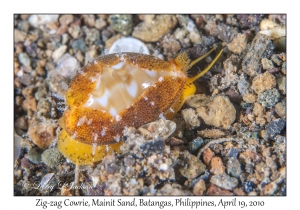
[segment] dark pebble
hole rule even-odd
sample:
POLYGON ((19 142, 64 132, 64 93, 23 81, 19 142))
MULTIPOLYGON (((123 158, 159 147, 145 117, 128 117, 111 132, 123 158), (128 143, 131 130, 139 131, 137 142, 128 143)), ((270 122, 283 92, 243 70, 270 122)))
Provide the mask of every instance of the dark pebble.
POLYGON ((255 26, 258 26, 260 22, 264 17, 264 15, 254 14, 249 15, 247 14, 241 14, 237 15, 237 20, 238 18, 241 28, 247 29, 245 28, 251 28, 255 26))
POLYGON ((188 139, 186 140, 190 141, 195 138, 195 134, 193 130, 185 129, 184 134, 184 136, 188 139))
POLYGON ((274 43, 276 50, 280 51, 284 51, 285 53, 286 49, 286 37, 284 36, 285 37, 281 37, 274 39, 273 43, 274 43))
POLYGON ((34 57, 38 56, 37 55, 37 47, 36 43, 31 43, 30 45, 26 46, 26 52, 27 52, 29 56, 34 57))
POLYGON ((283 129, 285 126, 286 122, 280 118, 270 122, 266 127, 267 134, 269 138, 273 139, 277 134, 281 134, 280 133, 283 129))
POLYGON ((31 170, 35 168, 35 165, 32 163, 26 158, 22 158, 21 161, 21 168, 27 170, 31 170))
POLYGON ((254 76, 261 72, 261 59, 264 58, 269 58, 272 53, 274 49, 274 46, 271 38, 265 35, 258 33, 253 40, 251 44, 250 48, 247 53, 243 60, 242 65, 242 71, 251 76, 254 76))
POLYGON ((140 146, 141 150, 144 155, 149 156, 154 153, 160 153, 164 150, 165 144, 162 140, 155 140, 153 141, 148 141, 147 143, 143 144, 140 146))
POLYGON ((254 188, 254 183, 251 181, 247 180, 246 182, 242 183, 242 185, 246 193, 250 193, 254 188))
POLYGON ((190 142, 188 146, 188 151, 193 154, 197 152, 204 144, 204 142, 202 138, 201 137, 197 137, 197 138, 190 142))
POLYGON ((230 157, 232 157, 237 158, 239 153, 238 150, 239 149, 233 148, 229 151, 229 152, 227 156, 230 157))
POLYGON ((253 108, 253 104, 252 103, 248 103, 242 102, 241 105, 242 109, 246 109, 253 108))
POLYGON ((75 40, 72 44, 72 48, 80 50, 83 52, 86 52, 87 47, 86 46, 84 41, 82 40, 84 39, 79 39, 75 40))
POLYGON ((187 54, 189 55, 190 59, 194 60, 205 54, 208 50, 208 48, 200 44, 199 44, 195 46, 186 50, 187 54))
POLYGON ((225 96, 226 94, 229 98, 231 102, 235 102, 237 103, 241 101, 241 96, 238 91, 231 89, 229 89, 226 93, 225 91, 225 96))

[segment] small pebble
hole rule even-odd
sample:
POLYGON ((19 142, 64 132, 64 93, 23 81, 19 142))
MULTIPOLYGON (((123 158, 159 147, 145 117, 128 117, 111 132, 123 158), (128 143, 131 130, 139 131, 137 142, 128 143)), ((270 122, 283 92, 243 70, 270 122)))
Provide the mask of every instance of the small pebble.
POLYGON ((278 66, 282 65, 282 60, 280 59, 278 54, 272 54, 271 58, 270 58, 276 66, 278 66))
POLYGON ((242 172, 241 165, 238 159, 234 158, 230 158, 227 163, 227 173, 232 176, 238 178, 239 178, 239 177, 242 172))
POLYGON ((14 124, 15 128, 23 130, 27 130, 28 128, 28 124, 26 119, 25 116, 22 116, 16 119, 14 124))
POLYGON ((260 24, 260 29, 261 31, 266 30, 272 29, 273 28, 279 25, 277 24, 273 21, 269 19, 265 19, 261 21, 260 24))
POLYGON ((246 195, 244 191, 242 190, 244 189, 239 188, 235 188, 233 191, 234 194, 238 196, 245 196, 246 195))
POLYGON ((200 121, 197 114, 195 110, 191 108, 187 108, 189 109, 185 109, 181 111, 181 114, 184 120, 185 120, 187 130, 188 129, 193 129, 200 126, 200 121))
POLYGON ((19 62, 23 65, 27 67, 29 67, 31 63, 30 59, 27 53, 20 53, 18 56, 19 62))
POLYGON ((27 36, 27 33, 23 31, 16 29, 14 29, 14 43, 16 43, 20 42, 20 43, 25 41, 27 36))
POLYGON ((242 65, 242 71, 243 71, 250 76, 254 76, 260 73, 261 69, 260 62, 262 58, 270 56, 271 52, 273 51, 274 47, 272 43, 272 39, 262 34, 258 33, 254 38, 251 44, 250 48, 247 53, 243 60, 242 65))
POLYGON ((88 29, 87 27, 83 27, 83 30, 86 36, 85 41, 86 44, 88 45, 92 45, 98 43, 100 40, 100 34, 99 30, 95 29, 96 28, 88 29))
POLYGON ((278 87, 278 88, 283 95, 286 95, 286 78, 287 77, 283 76, 277 79, 278 87))
POLYGON ((245 192, 249 194, 254 188, 254 183, 252 181, 248 180, 246 182, 242 183, 243 189, 244 187, 245 192))
POLYGON ((48 149, 43 152, 41 157, 43 162, 48 166, 52 168, 53 168, 60 164, 60 162, 63 158, 63 157, 59 151, 58 152, 57 148, 50 148, 48 149))
POLYGON ((267 125, 266 126, 267 134, 269 138, 274 138, 278 133, 279 135, 285 126, 286 122, 280 118, 281 119, 277 119, 272 121, 267 125))
POLYGON ((37 28, 43 25, 46 25, 51 23, 56 22, 59 16, 60 15, 30 15, 28 19, 29 23, 34 27, 37 28))
POLYGON ((21 168, 29 171, 34 169, 35 167, 36 166, 32 163, 26 158, 22 158, 21 161, 21 168))
POLYGON ((189 38, 193 44, 201 44, 201 35, 198 31, 197 29, 190 31, 189 38))
POLYGON ((229 98, 231 102, 239 103, 241 100, 241 96, 238 91, 235 90, 231 88, 229 90, 225 92, 225 95, 229 97, 227 98, 229 98))
POLYGON ((195 179, 193 178, 197 177, 205 172, 206 166, 195 156, 191 154, 187 151, 185 150, 182 155, 183 167, 181 167, 180 166, 179 171, 182 175, 183 176, 190 180, 195 179))
POLYGON ((275 161, 274 162, 273 158, 269 157, 266 157, 266 164, 271 170, 273 172, 277 171, 277 165, 275 161))
POLYGON ((278 26, 271 29, 258 32, 262 34, 263 34, 273 39, 279 38, 281 37, 285 37, 286 35, 286 30, 285 26, 278 26))
POLYGON ((16 160, 20 157, 22 145, 22 140, 23 140, 20 136, 15 133, 14 134, 14 160, 16 160))
POLYGON ((276 104, 275 107, 275 111, 281 118, 285 118, 286 116, 286 107, 285 103, 280 102, 276 104))
MULTIPOLYGON (((236 74, 238 66, 240 62, 240 60, 238 56, 233 54, 223 62, 225 76, 221 78, 221 86, 217 88, 220 89, 225 89, 231 85, 231 84, 235 84, 238 82, 239 78, 237 74, 236 74)), ((231 92, 236 92, 233 90, 231 90, 231 92)))
POLYGON ((153 14, 146 14, 148 15, 144 14, 146 15, 139 15, 139 18, 145 22, 148 26, 151 26, 153 19, 154 21, 155 15, 153 14))
POLYGON ((71 80, 76 74, 78 69, 79 71, 80 67, 80 64, 77 59, 70 55, 70 54, 67 53, 58 59, 56 69, 55 67, 55 72, 69 80, 71 80))
POLYGON ((188 151, 193 154, 197 153, 197 152, 204 144, 204 142, 202 138, 201 137, 197 137, 197 138, 190 142, 187 148, 188 148, 188 151))
POLYGON ((42 122, 36 121, 34 121, 31 125, 28 130, 28 134, 34 144, 36 144, 39 148, 44 149, 48 148, 49 146, 55 138, 55 130, 57 126, 58 125, 54 124, 49 120, 43 120, 42 122))
POLYGON ((68 29, 68 33, 75 39, 77 39, 82 33, 80 26, 76 25, 71 25, 68 29))
POLYGON ((170 30, 174 28, 177 23, 177 20, 175 15, 157 15, 154 21, 153 20, 151 26, 148 26, 146 22, 142 22, 135 27, 133 31, 132 36, 146 42, 155 42, 157 41, 169 32, 170 30))
POLYGON ((165 37, 162 41, 162 43, 161 41, 164 51, 164 55, 167 55, 168 58, 172 58, 176 57, 176 56, 181 48, 181 45, 180 44, 176 39, 167 37, 166 35, 165 37))
POLYGON ((284 51, 285 53, 286 49, 286 36, 284 36, 274 39, 273 44, 274 42, 275 49, 279 51, 284 51))
POLYGON ((73 22, 74 18, 74 16, 70 14, 65 14, 67 15, 61 15, 59 19, 59 23, 62 25, 68 25, 73 22))
POLYGON ((274 68, 274 66, 271 60, 266 59, 268 58, 263 58, 261 61, 263 69, 265 69, 265 70, 274 68))
POLYGON ((219 138, 225 136, 225 133, 222 131, 218 129, 204 129, 206 130, 202 130, 197 132, 200 137, 205 138, 219 138))
POLYGON ((280 94, 277 89, 273 88, 273 89, 268 90, 264 92, 262 92, 258 94, 258 102, 260 102, 264 107, 271 108, 278 102, 280 98, 280 94))
POLYGON ((99 19, 96 19, 95 23, 95 27, 99 30, 103 29, 106 25, 107 24, 106 21, 101 18, 97 18, 99 19))
POLYGON ((199 115, 204 121, 207 124, 212 125, 216 127, 221 127, 227 129, 234 121, 236 117, 236 111, 233 105, 229 100, 227 97, 221 96, 217 96, 205 107, 196 108, 199 115))
POLYGON ((214 184, 219 187, 227 190, 231 190, 236 187, 237 187, 238 183, 238 179, 229 176, 225 173, 221 174, 213 175, 210 180, 211 183, 214 184))
POLYGON ((200 179, 195 185, 193 189, 193 194, 197 196, 199 196, 203 195, 203 193, 206 189, 205 183, 203 179, 200 179))
POLYGON ((56 63, 58 59, 66 52, 67 48, 67 46, 65 45, 61 45, 60 47, 55 50, 52 54, 52 58, 53 58, 56 63))
POLYGON ((145 156, 149 156, 154 153, 160 153, 164 150, 165 146, 165 145, 164 141, 163 141, 159 139, 160 140, 156 140, 148 141, 140 146, 140 148, 142 152, 145 156))
POLYGON ((42 98, 42 99, 38 101, 37 110, 38 110, 37 113, 37 117, 39 118, 46 117, 50 117, 51 105, 51 104, 46 98, 42 98))
POLYGON ((211 35, 216 36, 221 40, 224 42, 228 43, 232 41, 234 37, 238 34, 238 30, 236 28, 228 26, 227 24, 222 23, 218 25, 212 29, 211 34, 211 35))
POLYGON ((237 86, 239 91, 242 96, 244 96, 249 93, 249 89, 250 85, 248 81, 242 76, 238 82, 238 85, 237 86))
POLYGON ((203 156, 203 160, 205 164, 206 165, 208 166, 211 160, 214 156, 215 155, 213 151, 209 148, 208 148, 206 149, 205 149, 202 155, 203 156))
POLYGON ((82 15, 85 25, 89 26, 90 27, 94 27, 95 25, 95 15, 91 14, 87 14, 89 15, 82 15))
POLYGON ((242 109, 249 110, 252 108, 253 108, 253 104, 251 103, 249 103, 241 102, 241 105, 242 109))
POLYGON ((264 17, 264 15, 256 14, 240 14, 236 15, 236 16, 239 21, 239 23, 243 29, 248 29, 259 25, 259 24, 264 17))
POLYGON ((263 117, 265 113, 265 109, 260 103, 256 102, 255 104, 254 102, 253 112, 252 112, 255 116, 262 117, 263 117))
POLYGON ((132 15, 110 15, 108 19, 108 23, 109 22, 111 27, 116 31, 121 33, 121 34, 125 36, 129 35, 132 31, 133 27, 132 19, 132 15))
POLYGON ((38 164, 41 160, 41 156, 43 152, 43 150, 37 147, 35 147, 29 150, 27 155, 25 156, 33 163, 38 164))
POLYGON ((272 151, 271 147, 267 147, 263 150, 262 155, 265 157, 270 157, 272 153, 272 151))
POLYGON ((210 162, 210 168, 211 166, 210 172, 213 174, 222 174, 224 172, 225 168, 222 161, 220 157, 215 157, 217 156, 213 157, 212 158, 210 162))
POLYGON ((252 86, 251 88, 258 94, 262 92, 270 89, 274 87, 275 87, 276 83, 275 77, 271 74, 268 72, 263 73, 265 74, 260 74, 254 78, 252 82, 252 86))
POLYGON ((28 21, 19 21, 18 23, 18 27, 17 25, 18 29, 21 29, 19 30, 23 31, 27 33, 28 31, 30 26, 29 25, 28 21))
POLYGON ((31 110, 35 112, 37 111, 37 108, 36 99, 32 97, 33 98, 28 98, 23 102, 22 107, 25 111, 31 110))
POLYGON ((233 158, 237 158, 239 153, 238 149, 234 148, 230 149, 230 150, 227 156, 230 158, 232 157, 233 158))
POLYGON ((87 49, 85 42, 83 41, 84 40, 80 38, 80 39, 75 40, 72 44, 72 48, 75 49, 82 50, 80 51, 85 52, 87 49))
POLYGON ((278 189, 278 185, 276 183, 272 182, 270 182, 270 183, 264 186, 262 191, 262 195, 274 195, 274 194, 277 190, 278 189))
POLYGON ((268 138, 267 131, 265 130, 261 130, 261 133, 260 131, 259 135, 262 139, 267 140, 268 138))
POLYGON ((210 102, 210 98, 204 94, 196 94, 192 96, 185 102, 188 106, 189 106, 193 108, 198 108, 204 106, 205 106, 210 102))
POLYGON ((208 189, 207 188, 206 194, 210 196, 232 196, 235 195, 231 192, 227 190, 222 189, 213 184, 211 184, 208 189))
POLYGON ((248 93, 250 94, 246 94, 243 98, 243 100, 247 103, 254 103, 256 100, 257 96, 254 94, 248 93))
POLYGON ((229 50, 236 54, 241 54, 246 47, 247 43, 246 35, 244 34, 237 34, 232 41, 233 42, 230 42, 227 46, 229 50))
POLYGON ((174 137, 172 137, 168 138, 165 142, 166 144, 172 146, 177 146, 185 144, 184 143, 184 141, 180 139, 178 139, 174 137))

